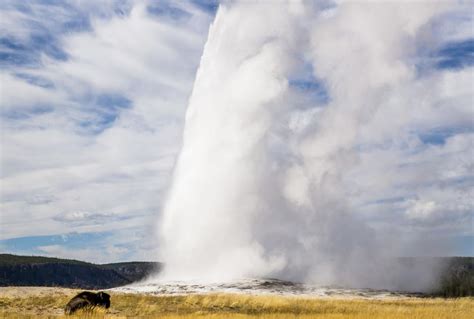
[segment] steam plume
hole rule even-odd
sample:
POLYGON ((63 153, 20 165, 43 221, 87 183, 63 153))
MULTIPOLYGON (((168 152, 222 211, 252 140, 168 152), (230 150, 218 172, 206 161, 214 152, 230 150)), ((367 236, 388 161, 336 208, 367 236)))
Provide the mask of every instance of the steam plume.
MULTIPOLYGON (((306 1, 238 3, 221 5, 209 33, 187 113, 183 147, 178 162, 161 224, 163 259, 167 265, 163 277, 170 279, 193 279, 219 281, 247 277, 274 277, 328 284, 393 288, 414 281, 387 276, 387 267, 398 268, 386 261, 393 255, 398 255, 404 248, 363 221, 348 198, 353 190, 346 181, 361 162, 356 148, 361 143, 375 140, 366 135, 368 128, 380 125, 376 116, 378 110, 392 107, 392 103, 413 104, 417 96, 409 90, 416 77, 416 71, 408 62, 421 28, 432 18, 449 9, 445 4, 383 4, 325 3, 311 4, 306 1), (319 96, 327 94, 327 98, 309 98, 298 84, 308 80, 326 85, 319 96), (303 70, 313 70, 303 79, 297 78, 303 70)), ((401 117, 390 127, 395 131, 407 122, 401 117)), ((427 284, 430 279, 418 277, 417 288, 427 284)))

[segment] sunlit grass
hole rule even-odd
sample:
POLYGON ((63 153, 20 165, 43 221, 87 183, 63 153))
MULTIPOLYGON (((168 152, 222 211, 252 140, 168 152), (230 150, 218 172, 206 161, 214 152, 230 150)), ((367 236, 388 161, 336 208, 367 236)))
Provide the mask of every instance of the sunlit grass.
MULTIPOLYGON (((111 293, 111 307, 107 310, 97 308, 90 312, 82 312, 70 317, 95 319, 104 318, 134 318, 139 317, 172 319, 203 318, 228 318, 233 319, 256 318, 267 319, 300 318, 379 318, 388 319, 417 318, 422 319, 427 318, 451 318, 461 319, 474 318, 474 298, 447 299, 431 298, 413 298, 378 300, 354 299, 321 299, 304 297, 260 296, 233 294, 217 294, 174 296, 154 296, 148 295, 111 293)), ((3 289, 0 295, 0 318, 54 318, 63 317, 63 307, 77 291, 66 289, 49 289, 42 293, 32 293, 26 290, 19 294, 12 294, 3 289)))

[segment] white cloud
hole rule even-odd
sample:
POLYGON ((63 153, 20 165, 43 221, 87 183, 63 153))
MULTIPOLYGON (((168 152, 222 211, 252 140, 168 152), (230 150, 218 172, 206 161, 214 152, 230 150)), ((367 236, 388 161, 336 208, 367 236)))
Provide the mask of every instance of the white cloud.
POLYGON ((101 222, 110 218, 113 217, 113 214, 109 213, 94 212, 80 211, 72 211, 74 212, 69 212, 64 214, 60 214, 57 216, 57 220, 65 222, 101 222))
POLYGON ((38 105, 52 105, 60 103, 64 101, 65 97, 61 92, 55 92, 42 87, 30 84, 3 71, 1 74, 0 80, 2 84, 1 89, 2 112, 9 112, 18 111, 20 112, 25 109, 32 108, 38 105))
POLYGON ((436 203, 433 201, 414 201, 414 202, 411 206, 406 212, 406 213, 410 219, 421 219, 421 220, 430 218, 430 217, 435 211, 437 207, 436 203))

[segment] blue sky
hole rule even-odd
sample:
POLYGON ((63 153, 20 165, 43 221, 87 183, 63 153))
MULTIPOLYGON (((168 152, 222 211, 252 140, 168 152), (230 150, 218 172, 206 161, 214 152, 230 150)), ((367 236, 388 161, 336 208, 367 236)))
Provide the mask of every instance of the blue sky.
MULTIPOLYGON (((13 253, 57 256, 99 262, 155 259, 159 248, 156 243, 158 221, 180 147, 185 113, 209 27, 217 9, 216 1, 7 1, 0 3, 1 145, 1 206, 0 251, 13 253)), ((353 202, 362 215, 375 225, 395 223, 400 226, 436 235, 452 246, 449 251, 457 255, 474 255, 472 190, 474 184, 472 147, 473 135, 472 90, 464 89, 470 83, 459 83, 459 88, 436 101, 437 107, 449 109, 442 120, 430 112, 415 125, 404 129, 403 136, 357 145, 362 158, 399 156, 391 174, 413 176, 430 169, 446 169, 450 174, 433 174, 433 178, 415 180, 407 177, 404 182, 353 202), (391 212, 391 217, 381 217, 381 212, 391 212)), ((411 58, 421 83, 465 73, 472 83, 472 68, 474 64, 474 37, 472 33, 472 15, 455 10, 432 21, 420 37, 418 48, 411 58)), ((332 98, 328 84, 308 65, 289 80, 299 110, 305 114, 324 108, 332 98)))
POLYGON ((0 63, 2 70, 2 107, 1 112, 2 136, 2 207, 0 247, 3 251, 24 254, 56 255, 99 262, 136 259, 153 259, 149 242, 155 242, 155 228, 162 201, 180 145, 184 114, 208 28, 217 7, 213 1, 138 1, 114 1, 108 2, 86 1, 3 1, 0 7, 1 18, 0 63))

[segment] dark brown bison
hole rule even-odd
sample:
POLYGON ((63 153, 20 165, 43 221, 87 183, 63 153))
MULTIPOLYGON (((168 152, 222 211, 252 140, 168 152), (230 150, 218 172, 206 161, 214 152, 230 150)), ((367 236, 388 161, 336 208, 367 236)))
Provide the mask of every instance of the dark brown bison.
POLYGON ((76 311, 80 309, 92 309, 98 306, 109 308, 110 306, 110 295, 106 293, 102 292, 95 293, 91 292, 85 291, 78 294, 69 301, 65 308, 65 314, 72 314, 76 311))

